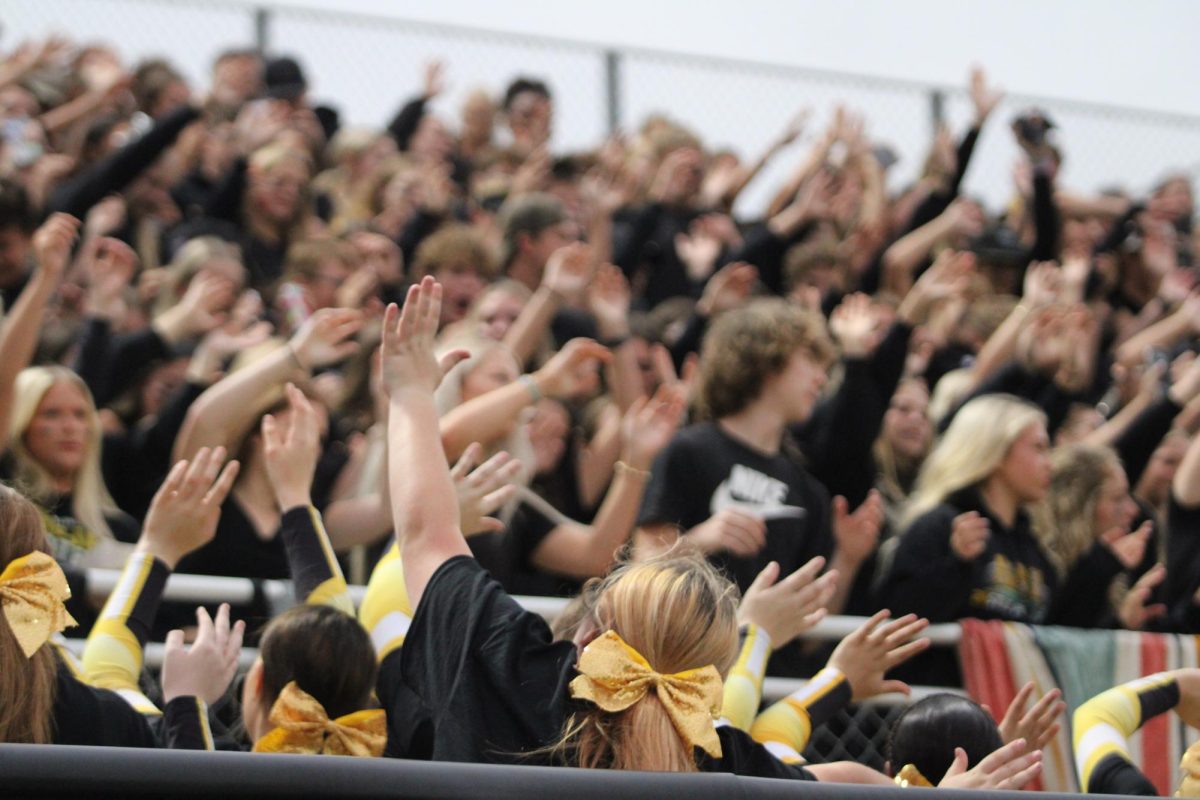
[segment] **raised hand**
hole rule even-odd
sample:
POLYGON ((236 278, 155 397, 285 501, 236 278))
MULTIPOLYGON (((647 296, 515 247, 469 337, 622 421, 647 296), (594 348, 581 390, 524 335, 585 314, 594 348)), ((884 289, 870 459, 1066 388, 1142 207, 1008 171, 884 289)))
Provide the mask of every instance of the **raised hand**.
POLYGON ((178 697, 197 697, 211 706, 222 697, 236 673, 245 626, 243 620, 230 625, 228 603, 219 607, 215 623, 203 606, 196 609, 198 632, 192 646, 185 647, 183 630, 172 630, 166 638, 161 680, 164 702, 169 702, 178 697))
POLYGON ((832 502, 833 520, 832 525, 835 544, 839 557, 853 564, 860 564, 874 552, 884 520, 884 514, 882 498, 878 491, 872 490, 865 501, 853 512, 849 512, 847 500, 843 497, 835 497, 832 502))
POLYGON ((1146 521, 1135 532, 1128 532, 1122 528, 1114 528, 1101 534, 1100 542, 1117 560, 1125 570, 1133 569, 1140 564, 1145 553, 1153 528, 1152 522, 1146 521))
POLYGON ((206 334, 224 323, 227 318, 227 311, 235 302, 234 285, 227 277, 201 272, 194 277, 180 301, 155 319, 155 328, 168 340, 175 341, 194 336, 206 334))
POLYGON ((639 470, 648 470, 657 455, 671 440, 681 421, 686 403, 686 389, 676 385, 661 385, 653 397, 641 397, 627 410, 622 422, 622 437, 623 441, 622 460, 630 466, 639 470))
POLYGON ((1058 689, 1051 690, 1043 696, 1026 713, 1026 708, 1035 690, 1035 683, 1031 681, 1025 684, 1012 701, 999 725, 1001 736, 1005 744, 1020 740, 1033 744, 1034 749, 1040 749, 1050 742, 1059 732, 1062 726, 1059 719, 1066 710, 1066 703, 1061 700, 1062 692, 1058 689))
POLYGON ((583 394, 592 390, 597 385, 599 364, 609 362, 612 357, 609 350, 591 339, 577 338, 571 340, 554 356, 532 376, 542 395, 563 399, 583 394))
POLYGON ((381 373, 383 388, 392 399, 405 390, 432 394, 448 370, 470 354, 458 349, 444 355, 440 361, 434 354, 434 343, 441 311, 442 286, 430 276, 426 276, 420 283, 409 288, 402 312, 392 303, 387 307, 382 324, 381 373))
POLYGON ((574 242, 552 252, 547 262, 542 284, 547 289, 562 298, 572 302, 581 297, 591 281, 595 265, 591 246, 581 242, 574 242))
POLYGON ((676 234, 674 241, 677 256, 684 265, 690 279, 698 283, 707 279, 712 273, 722 246, 721 240, 712 231, 694 226, 687 234, 681 233, 676 234))
POLYGON ((826 563, 824 558, 816 557, 780 581, 780 567, 777 562, 771 561, 759 574, 743 596, 738 611, 739 623, 753 623, 767 634, 773 649, 778 649, 820 622, 827 613, 826 606, 833 596, 836 586, 837 571, 819 574, 826 563))
POLYGON ((988 540, 990 536, 990 527, 987 519, 976 512, 970 511, 959 515, 954 518, 950 540, 950 549, 959 560, 966 561, 972 561, 979 557, 986 549, 988 540))
POLYGON ((291 338, 288 344, 297 363, 303 369, 309 371, 341 361, 356 352, 359 346, 353 339, 363 325, 363 312, 352 309, 321 309, 314 313, 291 338))
POLYGON ((214 537, 222 506, 238 474, 239 464, 235 459, 222 467, 226 453, 223 447, 212 448, 200 448, 191 462, 183 460, 176 463, 152 500, 136 549, 151 554, 173 569, 181 558, 210 542, 214 537))
POLYGON ((32 240, 32 248, 39 271, 55 282, 59 281, 64 274, 71 255, 71 249, 79 233, 80 221, 76 218, 64 213, 55 213, 35 231, 32 240))
POLYGON ((1018 739, 993 752, 972 769, 966 769, 969 762, 966 751, 959 747, 955 747, 955 758, 949 770, 938 784, 938 788, 975 789, 1020 789, 1040 773, 1042 756, 1040 749, 1026 753, 1027 746, 1024 740, 1018 739))
POLYGON ((854 358, 868 357, 879 344, 883 337, 880 313, 869 296, 861 292, 846 296, 843 300, 832 312, 829 322, 830 331, 840 345, 844 356, 854 358))
POLYGON ((629 284, 621 269, 611 264, 604 264, 598 268, 588 292, 587 300, 589 309, 596 321, 602 338, 617 338, 627 335, 629 331, 629 312, 632 298, 629 284))
POLYGON ((520 471, 521 463, 502 450, 480 465, 483 449, 479 443, 472 443, 464 451, 450 473, 455 485, 461 520, 460 524, 464 536, 503 530, 503 523, 490 515, 503 506, 514 494, 517 488, 512 482, 520 471))
POLYGON ((265 467, 277 501, 281 510, 310 505, 312 480, 320 454, 320 433, 318 416, 310 401, 294 384, 289 383, 285 389, 289 407, 289 412, 286 428, 271 414, 263 416, 261 429, 265 467))
POLYGON ((910 693, 910 687, 902 681, 884 679, 887 672, 930 646, 929 638, 913 639, 929 626, 928 620, 911 614, 889 621, 890 611, 882 610, 874 615, 837 645, 826 665, 843 672, 852 690, 852 700, 857 701, 890 692, 910 693))
POLYGON ((82 265, 88 279, 88 286, 85 296, 85 305, 88 315, 114 320, 123 317, 126 309, 123 294, 130 284, 138 264, 137 255, 129 245, 117 239, 103 237, 92 239, 90 244, 85 244, 82 265))
POLYGON ((1131 630, 1141 630, 1152 620, 1162 616, 1167 613, 1167 605, 1160 603, 1148 604, 1151 594, 1166 578, 1167 568, 1159 562, 1146 572, 1130 589, 1122 601, 1118 610, 1118 616, 1124 628, 1131 630))
POLYGON ((733 262, 719 269, 706 284, 702 295, 696 306, 697 312, 709 318, 742 305, 748 300, 757 282, 758 272, 754 266, 745 262, 733 262))
POLYGON ((969 92, 973 107, 976 125, 981 125, 1003 99, 1004 93, 997 87, 988 87, 985 71, 980 67, 976 66, 971 70, 969 88, 969 92))

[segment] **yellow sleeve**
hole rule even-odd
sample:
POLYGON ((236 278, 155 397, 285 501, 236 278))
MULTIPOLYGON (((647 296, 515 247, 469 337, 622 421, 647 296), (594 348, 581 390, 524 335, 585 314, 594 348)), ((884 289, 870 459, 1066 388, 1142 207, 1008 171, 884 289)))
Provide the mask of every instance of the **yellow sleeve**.
POLYGON ((376 566, 369 580, 367 590, 359 611, 359 620, 369 633, 375 646, 377 657, 381 661, 392 652, 402 646, 412 619, 412 610, 406 590, 402 564, 397 543, 393 545, 376 566))
POLYGON ((750 623, 742 629, 742 643, 738 658, 725 681, 723 702, 721 714, 723 722, 748 732, 760 705, 762 688, 767 663, 771 652, 771 645, 768 635, 759 627, 750 623))
POLYGON ((163 563, 144 553, 133 553, 128 559, 116 586, 106 603, 88 639, 81 659, 84 680, 91 685, 116 692, 140 713, 157 715, 160 711, 140 690, 138 681, 143 665, 143 647, 149 635, 169 572, 163 563))
POLYGON ((1170 673, 1158 673, 1112 688, 1092 698, 1078 708, 1073 714, 1073 748, 1081 789, 1087 793, 1097 766, 1108 756, 1114 756, 1124 761, 1133 763, 1127 741, 1146 720, 1175 706, 1179 701, 1178 686, 1170 673))
POLYGON ((821 724, 849 702, 851 694, 850 687, 843 674, 837 669, 826 667, 814 676, 804 687, 772 705, 758 715, 750 729, 751 736, 784 761, 799 759, 809 740, 814 726, 821 724))

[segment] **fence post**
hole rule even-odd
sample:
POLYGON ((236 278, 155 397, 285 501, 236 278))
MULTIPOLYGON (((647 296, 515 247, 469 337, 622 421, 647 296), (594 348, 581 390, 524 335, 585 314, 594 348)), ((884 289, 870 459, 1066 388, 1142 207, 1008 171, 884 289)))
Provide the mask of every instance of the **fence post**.
POLYGON ((620 52, 615 50, 606 50, 604 54, 605 66, 605 83, 606 115, 609 134, 615 134, 620 127, 621 121, 621 109, 620 78, 621 56, 620 52))
POLYGON ((935 137, 939 128, 943 124, 945 117, 945 94, 942 89, 932 88, 929 94, 932 133, 935 137))
POLYGON ((253 12, 254 36, 254 46, 259 55, 265 57, 268 46, 270 18, 271 14, 269 9, 265 7, 256 7, 253 12))

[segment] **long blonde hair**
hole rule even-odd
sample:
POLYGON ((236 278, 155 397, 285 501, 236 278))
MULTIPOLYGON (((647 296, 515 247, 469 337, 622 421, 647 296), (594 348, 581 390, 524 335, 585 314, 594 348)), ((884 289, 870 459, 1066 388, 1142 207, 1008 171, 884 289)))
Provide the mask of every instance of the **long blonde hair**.
POLYGON ((39 366, 23 369, 16 378, 14 404, 10 430, 10 449, 15 461, 14 483, 30 498, 49 509, 57 495, 51 475, 29 452, 23 439, 46 393, 56 384, 65 382, 77 387, 89 406, 89 420, 86 453, 81 467, 74 477, 72 489, 72 515, 96 536, 112 540, 113 535, 105 517, 105 513, 115 513, 119 510, 105 486, 100 467, 102 433, 93 398, 85 382, 70 369, 59 366, 39 366))
MULTIPOLYGON (((737 588, 699 554, 671 554, 644 562, 624 564, 589 590, 595 598, 595 620, 601 630, 613 629, 659 673, 666 674, 712 665, 725 677, 737 654, 737 588)), ((694 750, 680 737, 653 690, 623 712, 608 713, 595 706, 569 717, 562 738, 551 750, 569 764, 582 767, 650 771, 697 772, 694 750)))
POLYGON ((1045 500, 1034 509, 1033 518, 1035 534, 1061 573, 1065 573, 1095 542, 1100 531, 1095 530, 1096 508, 1102 493, 1104 484, 1115 471, 1123 469, 1118 456, 1111 448, 1079 443, 1056 449, 1051 456, 1051 482, 1045 500))
POLYGON ((934 508, 956 491, 979 484, 996 471, 1016 439, 1031 426, 1048 424, 1044 412, 1034 404, 1011 395, 989 394, 974 398, 962 407, 923 465, 908 507, 904 515, 906 524, 934 508))
MULTIPOLYGON (((0 613, 0 743, 25 743, 44 744, 52 742, 52 714, 56 688, 57 658, 52 644, 46 643, 30 657, 26 657, 4 615, 0 613)), ((48 552, 41 515, 34 505, 15 491, 0 484, 0 560, 0 572, 12 561, 36 551, 48 552)))

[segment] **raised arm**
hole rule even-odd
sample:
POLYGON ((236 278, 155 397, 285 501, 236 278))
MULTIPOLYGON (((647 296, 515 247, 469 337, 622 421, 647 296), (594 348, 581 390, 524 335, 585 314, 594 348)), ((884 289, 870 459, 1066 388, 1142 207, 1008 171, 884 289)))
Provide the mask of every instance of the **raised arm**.
POLYGON ((457 459, 471 442, 489 444, 506 435, 522 410, 544 396, 563 398, 572 396, 595 380, 597 364, 612 359, 609 351, 592 340, 580 338, 572 340, 541 368, 532 374, 466 402, 452 410, 441 420, 440 428, 447 459, 457 459))
POLYGON ((149 638, 167 579, 182 556, 207 544, 214 537, 221 507, 237 475, 238 462, 233 461, 223 467, 225 450, 202 448, 191 462, 181 461, 176 464, 154 497, 136 548, 129 557, 116 587, 107 600, 85 646, 82 661, 85 676, 92 685, 115 691, 141 713, 158 715, 158 708, 140 692, 138 681, 142 667, 143 649, 149 638))
POLYGON ((1200 437, 1194 435, 1172 481, 1172 494, 1176 503, 1187 508, 1195 508, 1200 505, 1200 437))
POLYGON ((0 327, 0 452, 6 449, 9 435, 17 375, 30 363, 36 348, 40 328, 49 300, 58 287, 70 257, 72 246, 78 234, 80 223, 78 219, 65 214, 55 214, 35 232, 33 239, 33 248, 37 266, 31 279, 14 304, 11 312, 0 327))
POLYGON ((454 556, 471 554, 461 530, 458 503, 443 446, 433 394, 446 369, 465 355, 460 351, 449 354, 440 365, 433 350, 441 306, 442 286, 427 275, 419 285, 410 287, 402 313, 391 303, 384 316, 382 336, 382 370, 384 385, 389 396, 388 439, 390 486, 394 525, 399 544, 406 586, 412 608, 416 608, 429 580, 440 565, 454 556))
POLYGON ((315 369, 338 361, 348 356, 358 345, 352 339, 362 325, 362 312, 348 309, 324 309, 314 314, 296 333, 287 344, 251 365, 218 382, 200 396, 192 406, 175 445, 176 458, 189 455, 202 446, 224 446, 233 450, 250 430, 271 400, 272 393, 288 381, 298 381, 315 369))
POLYGON ((292 384, 287 384, 288 414, 286 422, 267 414, 262 421, 263 450, 267 473, 281 513, 281 533, 297 600, 306 604, 329 605, 354 617, 354 608, 345 580, 319 513, 312 503, 311 487, 320 453, 320 436, 316 413, 308 399, 292 384))

